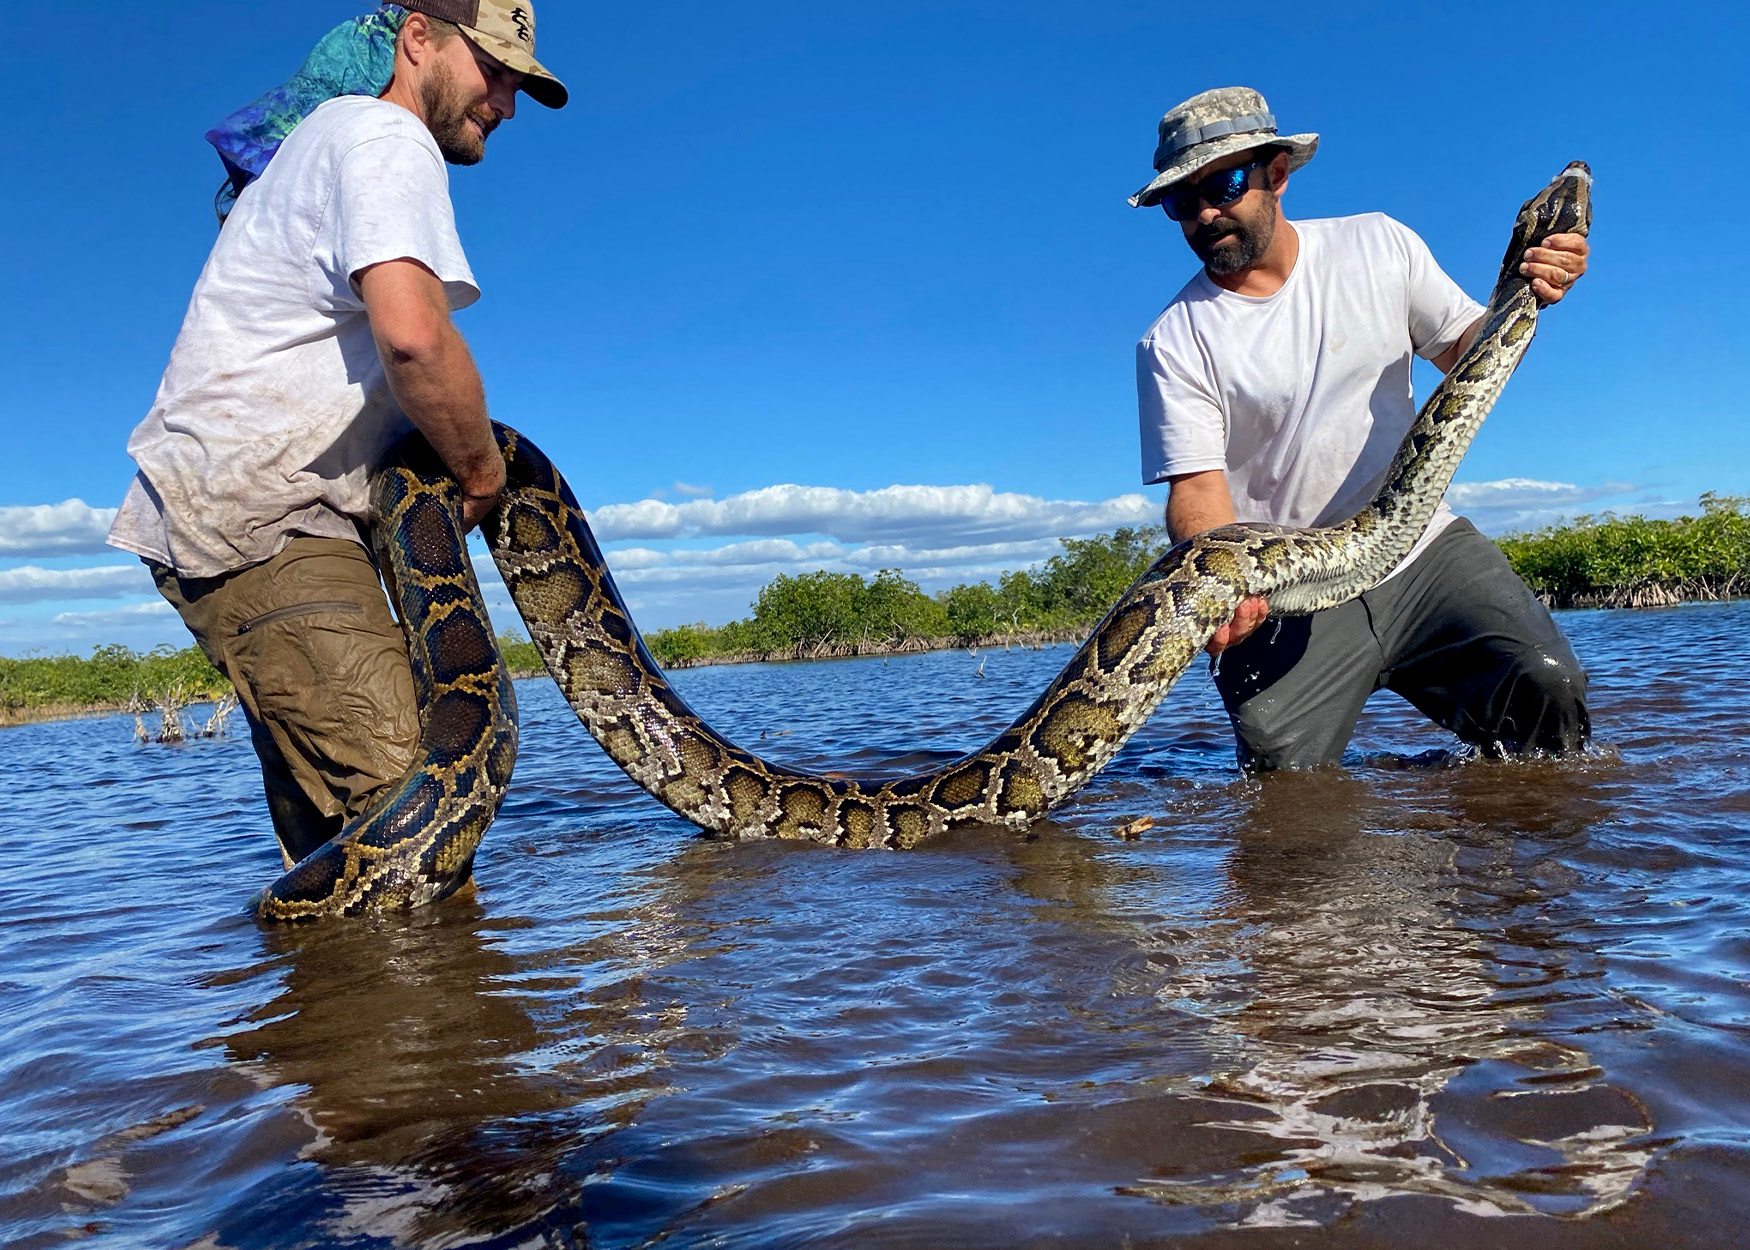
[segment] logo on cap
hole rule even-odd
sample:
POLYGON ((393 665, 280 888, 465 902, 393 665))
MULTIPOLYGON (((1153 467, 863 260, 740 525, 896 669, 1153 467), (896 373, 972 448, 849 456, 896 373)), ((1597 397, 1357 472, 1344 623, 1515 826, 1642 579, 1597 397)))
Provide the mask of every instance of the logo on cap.
POLYGON ((531 17, 526 9, 519 6, 511 10, 510 18, 516 28, 518 36, 523 43, 533 47, 534 39, 531 17))

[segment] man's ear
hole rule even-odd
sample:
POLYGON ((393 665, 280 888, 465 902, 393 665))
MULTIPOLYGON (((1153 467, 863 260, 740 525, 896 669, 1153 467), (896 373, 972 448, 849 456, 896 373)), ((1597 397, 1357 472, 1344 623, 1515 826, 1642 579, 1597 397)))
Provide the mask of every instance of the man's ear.
POLYGON ((1289 158, 1287 152, 1279 149, 1274 153, 1267 168, 1267 178, 1272 191, 1279 194, 1284 190, 1289 177, 1289 158))
POLYGON ((397 49, 412 65, 420 65, 432 47, 430 22, 422 12, 412 11, 405 18, 397 39, 397 49))

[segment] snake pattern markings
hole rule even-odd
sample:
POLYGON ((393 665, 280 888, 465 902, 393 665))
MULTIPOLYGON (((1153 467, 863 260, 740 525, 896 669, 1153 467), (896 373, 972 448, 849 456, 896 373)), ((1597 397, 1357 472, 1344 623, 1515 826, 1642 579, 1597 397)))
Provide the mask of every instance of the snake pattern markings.
MULTIPOLYGON (((1354 518, 1330 528, 1299 530, 1247 523, 1227 525, 1177 544, 1138 579, 1026 713, 984 748, 927 773, 882 782, 803 774, 770 763, 718 735, 675 693, 642 642, 574 496, 547 458, 519 433, 495 426, 510 474, 504 501, 483 527, 494 558, 552 675, 585 727, 632 780, 674 811, 718 836, 804 839, 850 847, 906 848, 952 827, 977 824, 1025 828, 1086 783, 1110 761, 1245 596, 1266 596, 1274 614, 1303 614, 1346 602, 1371 586, 1408 553, 1430 518, 1469 443, 1525 352, 1535 330, 1539 304, 1518 269, 1523 251, 1553 233, 1586 233, 1590 226, 1590 171, 1576 161, 1521 209, 1480 333, 1417 415, 1373 500, 1354 518)), ((457 487, 423 441, 412 437, 374 482, 379 559, 408 629, 422 728, 418 758, 380 803, 261 894, 254 909, 265 920, 295 920, 428 904, 461 886, 510 780, 518 735, 514 696, 466 555, 457 487)))

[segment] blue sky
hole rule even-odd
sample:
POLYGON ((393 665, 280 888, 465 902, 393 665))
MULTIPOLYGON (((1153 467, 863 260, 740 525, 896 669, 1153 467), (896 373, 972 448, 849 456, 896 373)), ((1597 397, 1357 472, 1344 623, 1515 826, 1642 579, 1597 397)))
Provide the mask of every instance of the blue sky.
MULTIPOLYGON (((485 165, 452 174, 458 222, 485 298, 458 318, 482 366, 494 415, 527 431, 556 459, 609 538, 609 555, 645 628, 744 615, 753 592, 776 572, 898 565, 933 588, 1041 559, 1058 537, 1157 516, 1164 489, 1139 485, 1133 342, 1195 267, 1173 225, 1124 201, 1147 177, 1159 113, 1204 87, 1244 82, 1264 91, 1286 130, 1320 132, 1323 146, 1284 201, 1291 218, 1385 210, 1421 233, 1448 272, 1479 298, 1490 285, 1514 207, 1573 156, 1598 175, 1593 272, 1556 312, 1459 472, 1457 503, 1491 531, 1581 510, 1680 512, 1703 491, 1750 491, 1743 385, 1745 171, 1744 6, 1400 4, 1198 6, 893 0, 868 10, 814 4, 610 6, 546 0, 539 10, 541 56, 573 89, 565 112, 525 106, 494 138, 485 165)), ((25 109, 0 135, 9 299, 0 340, 0 654, 187 641, 134 561, 93 542, 133 471, 123 444, 150 401, 215 229, 210 203, 220 172, 203 130, 292 71, 324 29, 363 8, 346 0, 286 0, 268 13, 202 0, 169 7, 91 3, 59 14, 53 47, 15 62, 25 109)))

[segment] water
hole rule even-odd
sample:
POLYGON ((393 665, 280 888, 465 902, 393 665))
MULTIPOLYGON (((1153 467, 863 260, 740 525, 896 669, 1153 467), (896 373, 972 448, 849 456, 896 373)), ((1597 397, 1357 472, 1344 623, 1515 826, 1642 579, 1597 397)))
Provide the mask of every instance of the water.
MULTIPOLYGON (((525 744, 510 798, 479 856, 479 892, 412 916, 264 931, 239 908, 279 868, 246 739, 137 747, 125 718, 0 731, 7 795, 0 824, 0 1244, 153 1246, 899 1246, 1741 1246, 1750 1209, 1750 684, 1738 653, 1750 608, 1564 616, 1588 670, 1601 752, 1568 764, 1468 762, 1391 696, 1377 698, 1343 770, 1242 780, 1208 679, 1191 677, 1097 783, 1031 836, 977 831, 904 854, 703 841, 620 777, 543 680, 521 684, 525 744), (1115 832, 1145 816, 1157 823, 1133 839, 1115 832)), ((1060 648, 681 672, 675 683, 721 729, 787 763, 852 770, 922 766, 981 743, 1027 703, 1070 652, 1060 648)))

